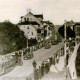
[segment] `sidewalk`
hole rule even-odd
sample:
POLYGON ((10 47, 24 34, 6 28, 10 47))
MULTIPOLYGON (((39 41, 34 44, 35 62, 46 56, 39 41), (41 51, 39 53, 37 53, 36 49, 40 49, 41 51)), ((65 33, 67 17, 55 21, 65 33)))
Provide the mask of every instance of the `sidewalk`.
POLYGON ((64 72, 63 71, 58 73, 52 72, 50 72, 43 77, 42 80, 64 80, 65 78, 64 72))
POLYGON ((57 80, 65 80, 66 76, 65 78, 64 69, 64 56, 62 56, 59 58, 59 62, 54 65, 53 64, 50 68, 50 72, 43 77, 42 80, 54 80, 52 79, 57 80))
POLYGON ((75 64, 77 53, 78 48, 80 44, 77 44, 74 48, 74 50, 70 58, 69 63, 68 65, 71 76, 72 79, 77 79, 77 77, 76 73, 77 75, 76 71, 75 64), (74 73, 74 74, 73 75, 73 73, 74 73))

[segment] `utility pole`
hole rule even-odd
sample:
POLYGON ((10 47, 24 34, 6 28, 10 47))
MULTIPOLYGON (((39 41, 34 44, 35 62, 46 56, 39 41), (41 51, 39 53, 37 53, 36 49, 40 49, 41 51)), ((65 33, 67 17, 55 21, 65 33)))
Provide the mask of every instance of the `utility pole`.
POLYGON ((64 60, 65 65, 63 66, 66 66, 66 19, 64 22, 64 40, 65 38, 64 43, 64 54, 65 62, 64 60))
POLYGON ((28 33, 25 33, 25 36, 27 40, 25 41, 27 41, 26 46, 27 44, 26 48, 28 48, 28 33))
POLYGON ((28 33, 27 35, 27 49, 28 47, 28 33))

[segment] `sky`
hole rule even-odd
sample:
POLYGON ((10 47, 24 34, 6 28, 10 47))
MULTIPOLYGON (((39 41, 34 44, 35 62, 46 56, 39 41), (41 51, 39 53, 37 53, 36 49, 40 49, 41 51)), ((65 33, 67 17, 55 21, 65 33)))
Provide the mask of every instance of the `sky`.
POLYGON ((35 14, 43 14, 44 18, 44 20, 50 20, 50 21, 54 23, 52 24, 59 25, 60 25, 64 23, 64 20, 68 20, 66 21, 70 20, 68 21, 72 20, 76 22, 80 22, 80 0, 0 0, 0 22, 4 21, 5 20, 9 20, 13 23, 15 23, 15 24, 19 22, 21 16, 23 16, 27 13, 27 9, 31 9, 31 12, 35 14))

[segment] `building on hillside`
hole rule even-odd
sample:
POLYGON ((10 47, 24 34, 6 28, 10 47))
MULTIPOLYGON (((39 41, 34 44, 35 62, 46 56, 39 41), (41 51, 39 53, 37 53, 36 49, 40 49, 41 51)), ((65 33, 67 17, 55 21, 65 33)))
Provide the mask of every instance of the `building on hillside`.
POLYGON ((28 39, 35 38, 36 38, 39 43, 41 40, 43 40, 42 37, 41 32, 43 31, 41 31, 43 27, 42 20, 43 22, 43 15, 42 14, 36 15, 32 14, 34 13, 28 12, 25 16, 21 16, 21 19, 19 23, 18 24, 19 28, 24 31, 26 37, 28 37, 28 39))
POLYGON ((73 39, 74 41, 74 39, 79 41, 80 39, 80 22, 75 22, 72 20, 70 21, 65 21, 67 22, 62 25, 65 26, 66 24, 67 30, 67 36, 70 38, 68 39, 73 39), (70 29, 71 29, 71 30, 70 31, 70 29))
POLYGON ((58 29, 63 25, 54 25, 55 32, 54 33, 54 39, 57 40, 60 36, 61 38, 61 36, 58 31, 58 29))
POLYGON ((43 21, 44 30, 44 34, 46 38, 47 39, 51 37, 52 37, 52 36, 53 32, 52 34, 53 30, 53 26, 54 27, 53 23, 52 23, 49 21, 43 21))
POLYGON ((80 22, 75 22, 74 28, 76 40, 80 42, 80 22))
POLYGON ((73 32, 74 30, 73 24, 74 26, 75 24, 75 23, 72 19, 71 21, 66 21, 66 26, 68 27, 69 26, 72 30, 73 32))
POLYGON ((43 14, 33 14, 33 13, 29 11, 25 16, 21 16, 21 18, 18 24, 19 28, 24 31, 24 33, 26 37, 26 38, 30 39, 33 38, 37 39, 38 43, 39 42, 43 41, 46 37, 50 38, 52 35, 52 29, 50 29, 54 26, 53 25, 50 21, 43 21, 43 14))
POLYGON ((74 22, 72 19, 71 21, 67 21, 66 24, 67 28, 69 25, 73 32, 74 30, 75 33, 75 37, 78 38, 80 37, 80 22, 74 22))

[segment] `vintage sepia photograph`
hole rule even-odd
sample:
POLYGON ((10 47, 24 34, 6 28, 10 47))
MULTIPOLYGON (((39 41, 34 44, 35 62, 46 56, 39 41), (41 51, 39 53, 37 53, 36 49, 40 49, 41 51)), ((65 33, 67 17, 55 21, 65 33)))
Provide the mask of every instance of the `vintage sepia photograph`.
POLYGON ((80 0, 0 0, 0 80, 80 80, 80 0))

